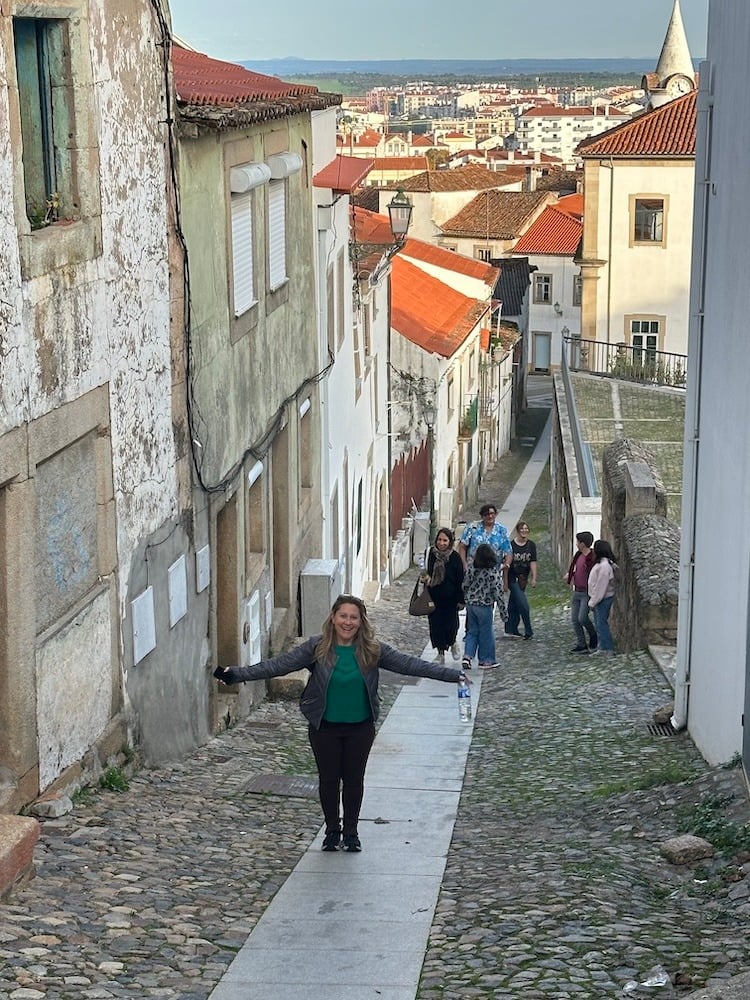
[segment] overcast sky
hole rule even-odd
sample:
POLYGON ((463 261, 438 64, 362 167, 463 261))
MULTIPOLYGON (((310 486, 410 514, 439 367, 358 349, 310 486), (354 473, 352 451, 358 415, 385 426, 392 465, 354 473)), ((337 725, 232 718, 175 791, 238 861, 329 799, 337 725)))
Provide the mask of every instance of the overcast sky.
MULTIPOLYGON (((174 32, 195 48, 214 57, 234 61, 294 56, 310 59, 461 59, 658 57, 675 0, 574 0, 570 4, 555 0, 437 0, 380 0, 376 4, 354 3, 350 0, 187 0, 170 0, 174 32)), ((708 0, 681 0, 681 10, 693 58, 705 56, 708 0)))

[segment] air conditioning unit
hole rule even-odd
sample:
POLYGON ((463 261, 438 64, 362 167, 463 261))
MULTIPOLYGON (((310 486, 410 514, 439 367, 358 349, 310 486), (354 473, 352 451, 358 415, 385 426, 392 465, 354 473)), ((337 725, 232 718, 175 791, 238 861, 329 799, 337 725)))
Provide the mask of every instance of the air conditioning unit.
POLYGON ((333 603, 342 591, 341 572, 339 560, 308 559, 302 571, 300 578, 301 604, 301 628, 303 637, 319 634, 322 624, 327 617, 333 603))

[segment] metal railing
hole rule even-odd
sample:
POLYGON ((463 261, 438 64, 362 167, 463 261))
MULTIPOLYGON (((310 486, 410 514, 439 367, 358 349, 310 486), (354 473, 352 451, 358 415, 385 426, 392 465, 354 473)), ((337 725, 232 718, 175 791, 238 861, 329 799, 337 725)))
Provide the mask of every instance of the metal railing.
POLYGON ((572 371, 581 371, 636 382, 685 389, 687 377, 687 356, 627 345, 623 343, 610 344, 566 335, 562 340, 568 367, 572 371))

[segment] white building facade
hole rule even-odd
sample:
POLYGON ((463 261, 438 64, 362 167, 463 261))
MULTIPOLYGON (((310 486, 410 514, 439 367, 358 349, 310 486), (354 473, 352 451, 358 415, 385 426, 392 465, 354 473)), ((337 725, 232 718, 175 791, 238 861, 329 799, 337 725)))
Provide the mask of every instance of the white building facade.
POLYGON ((750 103, 737 97, 750 89, 747 40, 750 35, 750 9, 743 0, 712 0, 709 13, 707 62, 700 66, 695 225, 694 229, 684 475, 679 619, 676 676, 675 723, 685 725, 706 759, 715 766, 743 756, 745 774, 750 773, 750 541, 747 499, 750 489, 747 430, 750 425, 749 365, 747 347, 747 293, 742 276, 750 266, 750 204, 738 152, 746 149, 750 126, 750 103), (717 561, 717 541, 725 540, 726 557, 717 561))

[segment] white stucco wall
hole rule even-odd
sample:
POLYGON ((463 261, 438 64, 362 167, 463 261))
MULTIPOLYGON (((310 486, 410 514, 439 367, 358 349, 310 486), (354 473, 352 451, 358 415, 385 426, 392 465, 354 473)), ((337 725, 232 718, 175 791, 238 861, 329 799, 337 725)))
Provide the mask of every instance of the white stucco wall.
MULTIPOLYGON (((551 333, 550 366, 557 368, 561 363, 562 339, 562 328, 567 328, 569 334, 574 335, 580 333, 580 306, 573 306, 574 280, 580 268, 573 262, 573 258, 554 255, 528 255, 530 266, 536 268, 536 273, 552 275, 552 294, 550 303, 537 303, 533 301, 534 274, 531 275, 531 284, 528 297, 529 303, 528 327, 529 335, 529 348, 533 347, 533 335, 537 332, 547 332, 551 333), (556 313, 554 306, 557 302, 561 313, 556 313)), ((532 367, 535 359, 529 356, 528 361, 532 367)))
MULTIPOLYGON (((750 208, 743 169, 750 129, 750 103, 737 98, 750 88, 746 41, 750 34, 750 7, 742 0, 711 0, 707 48, 711 67, 701 66, 701 90, 714 82, 711 151, 706 189, 698 176, 696 188, 695 268, 693 272, 685 454, 676 709, 685 711, 690 735, 711 764, 725 763, 742 750, 748 655, 750 536, 747 498, 750 493, 750 454, 746 439, 750 424, 749 363, 747 348, 747 293, 743 277, 750 266, 750 208), (704 189, 706 210, 705 255, 699 256, 703 238, 702 209, 704 189), (699 313, 702 306, 706 317, 701 325, 699 313), (695 573, 690 572, 694 550, 695 573)), ((699 164, 707 126, 706 113, 699 110, 699 164)), ((698 109, 707 108, 707 96, 701 92, 698 109)))
POLYGON ((112 691, 110 666, 111 656, 111 628, 110 601, 108 593, 100 593, 93 602, 47 642, 39 647, 37 655, 37 693, 39 777, 40 788, 45 788, 68 766, 81 759, 105 729, 109 720, 112 691), (86 636, 86 656, 81 655, 81 636, 86 636))
MULTIPOLYGON (((379 579, 378 553, 387 551, 387 540, 382 545, 381 526, 388 524, 387 489, 385 510, 381 504, 381 484, 389 481, 386 391, 388 343, 388 268, 383 272, 375 288, 360 290, 355 315, 354 279, 349 254, 351 205, 348 196, 339 197, 330 210, 330 225, 318 231, 317 274, 320 366, 321 371, 328 363, 326 268, 344 253, 344 286, 337 290, 343 315, 343 339, 335 348, 335 361, 327 377, 321 382, 322 460, 321 496, 324 514, 322 559, 340 558, 344 571, 342 582, 353 594, 364 595, 367 584, 379 579), (357 551, 358 485, 362 482, 361 543, 357 551), (364 310, 370 313, 370 351, 365 353, 364 310), (337 497, 338 525, 333 524, 333 498, 337 497), (355 363, 355 349, 358 353, 360 380, 355 363)), ((322 169, 335 156, 335 109, 313 115, 313 173, 322 169)), ((334 199, 328 189, 313 188, 314 199, 318 205, 330 205, 334 199)), ((337 321, 340 303, 334 300, 337 321)))
POLYGON ((693 161, 659 162, 634 161, 615 161, 613 169, 604 163, 599 166, 598 257, 608 262, 598 271, 597 294, 597 339, 604 342, 617 343, 630 340, 626 317, 634 314, 665 317, 662 350, 680 354, 687 354, 688 300, 692 233, 694 166, 693 161), (666 246, 630 246, 630 196, 637 195, 668 198, 666 246))

